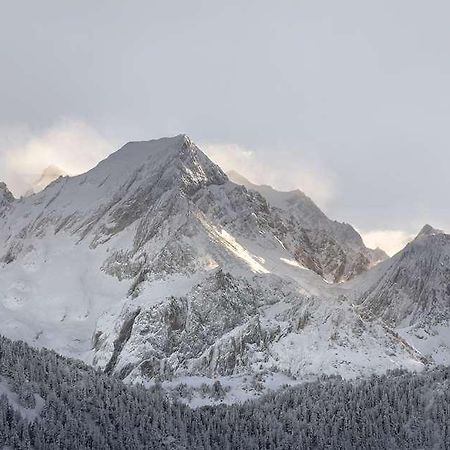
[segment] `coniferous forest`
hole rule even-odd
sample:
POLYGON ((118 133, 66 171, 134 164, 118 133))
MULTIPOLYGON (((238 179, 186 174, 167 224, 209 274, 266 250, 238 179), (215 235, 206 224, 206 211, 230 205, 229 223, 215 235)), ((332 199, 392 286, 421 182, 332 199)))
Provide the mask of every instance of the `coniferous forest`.
POLYGON ((337 377, 325 378, 267 395, 260 399, 237 405, 211 406, 193 409, 177 401, 168 400, 161 388, 145 389, 140 386, 127 386, 117 379, 95 370, 78 361, 64 358, 49 350, 36 350, 21 342, 16 342, 0 337, 0 365, 1 385, 10 389, 0 398, 0 444, 2 448, 27 449, 275 449, 450 449, 450 367, 438 367, 416 374, 403 371, 392 371, 386 375, 351 381, 346 381, 337 377))

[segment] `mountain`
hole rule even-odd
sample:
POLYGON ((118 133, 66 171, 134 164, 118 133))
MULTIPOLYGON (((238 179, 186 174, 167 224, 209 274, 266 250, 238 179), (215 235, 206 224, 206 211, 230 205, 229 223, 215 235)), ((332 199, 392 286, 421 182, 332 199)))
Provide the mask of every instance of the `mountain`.
POLYGON ((325 215, 309 197, 299 190, 287 192, 280 192, 267 185, 255 185, 234 170, 227 174, 232 181, 245 186, 250 190, 258 192, 267 200, 275 215, 280 216, 283 224, 282 242, 292 253, 298 262, 332 282, 338 282, 347 280, 367 270, 388 256, 380 249, 373 250, 366 247, 360 235, 351 225, 331 220, 325 215))
POLYGON ((230 401, 251 397, 264 389, 315 378, 321 373, 353 377, 400 367, 419 369, 431 362, 382 318, 370 320, 354 298, 369 288, 383 268, 390 267, 390 259, 346 283, 336 283, 368 268, 371 253, 351 226, 330 221, 308 198, 298 193, 284 207, 269 196, 233 182, 185 135, 151 141, 128 143, 85 174, 57 179, 39 193, 15 201, 3 187, 6 201, 0 221, 0 330, 3 334, 80 359, 127 381, 151 384, 160 381, 166 388, 189 382, 201 399, 201 384, 219 378, 230 401), (311 265, 305 255, 318 264, 311 265))
POLYGON ((429 225, 425 225, 416 238, 392 258, 381 265, 381 270, 359 299, 359 310, 364 317, 371 320, 378 319, 395 329, 425 355, 439 363, 450 364, 450 235, 435 229, 429 225))
POLYGON ((55 165, 51 165, 44 169, 44 170, 40 176, 32 183, 32 185, 26 194, 26 196, 42 191, 46 187, 52 182, 60 177, 67 176, 67 173, 55 165))

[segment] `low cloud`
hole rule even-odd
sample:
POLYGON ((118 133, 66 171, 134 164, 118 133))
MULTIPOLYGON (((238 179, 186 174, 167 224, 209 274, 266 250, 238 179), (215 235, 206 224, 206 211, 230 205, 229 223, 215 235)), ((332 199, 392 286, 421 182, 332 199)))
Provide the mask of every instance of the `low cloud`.
POLYGON ((315 163, 301 159, 297 156, 294 162, 274 159, 270 161, 261 161, 254 150, 248 149, 236 144, 208 143, 203 143, 201 147, 209 157, 225 171, 234 170, 256 184, 267 184, 279 190, 287 190, 300 189, 313 199, 321 207, 326 207, 333 198, 335 191, 335 176, 324 168, 315 163))
POLYGON ((366 246, 370 248, 374 248, 378 247, 384 250, 390 257, 404 248, 416 235, 400 230, 373 230, 366 232, 360 232, 366 246))
POLYGON ((25 127, 10 127, 1 129, 0 152, 0 179, 6 182, 8 186, 15 195, 21 195, 25 193, 33 182, 39 178, 44 170, 51 165, 59 167, 65 172, 71 175, 82 173, 88 170, 113 151, 114 146, 94 129, 81 120, 62 120, 43 132, 35 134, 25 127))

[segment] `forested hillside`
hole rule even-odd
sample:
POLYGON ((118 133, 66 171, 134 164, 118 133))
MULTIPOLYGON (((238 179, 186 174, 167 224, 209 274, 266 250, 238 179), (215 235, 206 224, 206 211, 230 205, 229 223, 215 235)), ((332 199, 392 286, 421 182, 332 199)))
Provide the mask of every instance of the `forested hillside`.
POLYGON ((36 350, 21 342, 14 342, 2 337, 0 341, 0 384, 2 395, 0 401, 0 446, 8 448, 27 449, 281 449, 329 448, 334 449, 388 449, 450 448, 450 369, 446 367, 434 368, 419 374, 397 371, 384 375, 355 381, 345 381, 339 378, 326 378, 268 395, 259 400, 231 406, 223 405, 201 408, 194 410, 176 401, 169 401, 159 388, 147 390, 139 386, 127 386, 117 379, 96 371, 80 362, 64 358, 49 350, 36 350))

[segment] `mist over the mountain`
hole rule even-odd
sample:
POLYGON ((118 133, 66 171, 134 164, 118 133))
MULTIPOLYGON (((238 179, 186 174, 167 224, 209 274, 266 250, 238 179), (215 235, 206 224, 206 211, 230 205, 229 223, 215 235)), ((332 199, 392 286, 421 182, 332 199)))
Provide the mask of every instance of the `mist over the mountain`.
MULTIPOLYGON (((60 173, 74 175, 87 171, 110 153, 112 144, 85 122, 78 120, 62 120, 41 133, 24 127, 0 127, 0 179, 6 183, 15 196, 19 197, 34 190, 33 186, 40 180, 44 171, 49 167, 57 167, 60 173)), ((37 190, 41 190, 44 185, 37 190)))

